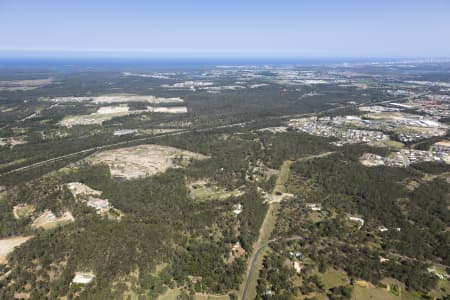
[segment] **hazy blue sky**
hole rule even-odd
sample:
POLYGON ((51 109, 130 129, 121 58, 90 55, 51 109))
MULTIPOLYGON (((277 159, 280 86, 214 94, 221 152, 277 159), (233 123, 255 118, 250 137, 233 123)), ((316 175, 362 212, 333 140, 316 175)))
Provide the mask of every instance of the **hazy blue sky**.
POLYGON ((21 54, 19 50, 32 52, 39 51, 84 51, 88 53, 95 51, 130 52, 134 55, 215 55, 303 57, 345 56, 380 57, 432 56, 450 57, 450 0, 375 0, 371 1, 357 0, 276 0, 270 1, 254 0, 166 0, 162 1, 102 0, 0 0, 0 49, 4 53, 21 54))

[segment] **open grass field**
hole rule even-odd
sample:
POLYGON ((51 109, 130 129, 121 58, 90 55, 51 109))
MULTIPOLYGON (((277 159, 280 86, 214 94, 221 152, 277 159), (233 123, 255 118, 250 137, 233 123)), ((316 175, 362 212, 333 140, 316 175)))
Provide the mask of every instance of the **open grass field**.
POLYGON ((347 285, 348 283, 348 279, 346 274, 342 271, 331 269, 330 269, 326 271, 328 272, 322 273, 324 274, 320 273, 317 274, 324 285, 326 290, 330 289, 330 288, 338 286, 347 285))
POLYGON ((225 189, 213 184, 193 183, 188 185, 189 193, 192 198, 199 201, 214 200, 223 200, 228 198, 232 196, 237 197, 245 193, 237 189, 229 191, 225 190, 225 189))
POLYGON ((386 300, 415 299, 410 297, 411 295, 396 296, 385 289, 381 288, 373 287, 362 287, 355 285, 354 289, 353 290, 353 294, 352 299, 365 300, 371 300, 381 299, 386 300))
POLYGON ((276 182, 274 190, 274 193, 278 192, 281 193, 286 193, 287 191, 285 184, 287 183, 290 175, 290 168, 292 164, 295 161, 286 160, 288 161, 284 161, 280 169, 279 175, 276 182))

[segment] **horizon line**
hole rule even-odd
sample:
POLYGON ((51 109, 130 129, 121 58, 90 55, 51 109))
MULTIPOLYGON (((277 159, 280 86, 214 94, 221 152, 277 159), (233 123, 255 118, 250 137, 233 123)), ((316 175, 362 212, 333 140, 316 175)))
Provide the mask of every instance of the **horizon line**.
POLYGON ((175 59, 179 58, 184 59, 192 58, 197 59, 225 59, 229 58, 240 59, 335 59, 393 59, 397 60, 402 59, 425 60, 449 60, 450 56, 426 55, 392 55, 384 54, 380 55, 374 54, 347 54, 315 53, 296 53, 285 51, 193 51, 155 50, 133 49, 56 49, 0 49, 0 59, 52 58, 56 59, 65 58, 90 58, 94 59, 105 58, 148 59, 175 59))

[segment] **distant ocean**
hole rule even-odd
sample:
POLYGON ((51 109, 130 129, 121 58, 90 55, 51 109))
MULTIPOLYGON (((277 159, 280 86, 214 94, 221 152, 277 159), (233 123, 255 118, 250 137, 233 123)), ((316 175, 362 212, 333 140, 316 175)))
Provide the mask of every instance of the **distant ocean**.
POLYGON ((41 69, 39 68, 67 70, 74 69, 86 70, 87 69, 116 70, 156 70, 204 68, 218 66, 262 66, 266 65, 273 66, 290 66, 294 65, 303 66, 313 66, 341 64, 379 63, 386 62, 399 62, 407 59, 397 58, 272 58, 255 58, 247 57, 239 58, 235 57, 191 58, 166 57, 156 58, 128 58, 120 57, 116 58, 108 57, 82 57, 78 58, 70 57, 42 57, 38 58, 0 57, 0 68, 41 69))

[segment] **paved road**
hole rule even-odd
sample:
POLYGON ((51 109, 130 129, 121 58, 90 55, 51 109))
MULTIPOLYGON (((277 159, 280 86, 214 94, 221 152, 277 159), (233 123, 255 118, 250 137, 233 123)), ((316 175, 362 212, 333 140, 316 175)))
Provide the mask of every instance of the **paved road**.
POLYGON ((259 247, 256 251, 251 263, 248 275, 246 279, 246 281, 243 292, 242 293, 241 300, 246 300, 248 290, 250 282, 250 278, 252 275, 254 271, 255 266, 257 259, 259 256, 261 251, 271 243, 282 240, 287 241, 297 240, 301 240, 303 238, 299 236, 295 236, 293 237, 282 239, 280 238, 271 240, 267 243, 259 247))

